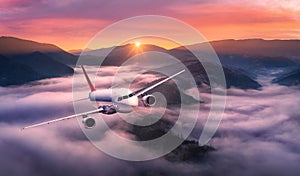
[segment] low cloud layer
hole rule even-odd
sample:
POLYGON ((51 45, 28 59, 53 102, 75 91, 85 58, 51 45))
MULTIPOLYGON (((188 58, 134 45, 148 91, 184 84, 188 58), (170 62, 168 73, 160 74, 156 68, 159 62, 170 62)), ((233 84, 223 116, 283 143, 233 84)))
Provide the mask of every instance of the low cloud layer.
MULTIPOLYGON (((216 134, 209 144, 217 150, 209 153, 207 159, 196 163, 186 162, 169 162, 163 158, 142 162, 132 162, 116 159, 100 151, 88 141, 82 132, 76 119, 73 119, 52 125, 20 131, 21 126, 74 113, 71 102, 72 98, 71 89, 72 77, 43 80, 37 85, 6 88, 0 88, 0 95, 1 99, 0 106, 0 150, 2 151, 0 159, 0 175, 28 175, 32 176, 39 175, 150 175, 181 175, 185 174, 194 175, 273 175, 299 175, 300 171, 299 165, 300 161, 300 113, 298 109, 300 102, 300 93, 299 88, 272 85, 265 87, 261 91, 251 90, 246 91, 237 89, 229 89, 227 99, 226 110, 222 121, 216 134)), ((198 139, 200 135, 210 104, 203 104, 202 113, 198 120, 197 126, 189 138, 198 139)), ((104 80, 110 78, 115 68, 111 68, 99 73, 104 80)), ((104 136, 103 140, 107 140, 107 144, 118 148, 118 141, 110 141, 104 130, 104 136)), ((126 152, 133 152, 134 146, 120 147, 126 152)), ((120 128, 119 132, 131 139, 132 134, 128 134, 120 128)), ((109 85, 99 83, 98 88, 105 88, 109 85)), ((205 99, 209 94, 201 93, 201 98, 205 99)), ((114 123, 118 123, 118 120, 110 120, 114 123)), ((83 84, 83 89, 88 87, 83 84)))

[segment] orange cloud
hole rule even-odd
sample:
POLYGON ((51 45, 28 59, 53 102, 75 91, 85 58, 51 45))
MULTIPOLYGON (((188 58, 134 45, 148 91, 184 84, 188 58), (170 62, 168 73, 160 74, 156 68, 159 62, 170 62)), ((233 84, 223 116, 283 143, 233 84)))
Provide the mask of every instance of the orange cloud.
MULTIPOLYGON (((263 1, 255 0, 249 2, 242 0, 231 1, 227 0, 209 1, 166 1, 154 3, 143 3, 139 1, 127 3, 123 1, 101 3, 97 0, 93 0, 84 2, 79 1, 66 1, 71 5, 62 4, 59 0, 53 1, 47 0, 43 1, 25 0, 4 0, 0 6, 0 33, 3 35, 9 35, 44 42, 56 44, 67 50, 73 49, 84 48, 85 44, 99 31, 108 25, 120 19, 126 18, 131 16, 147 14, 160 14, 177 18, 186 22, 197 29, 209 40, 214 40, 232 38, 260 38, 271 39, 275 38, 284 39, 293 39, 300 38, 300 1, 296 0, 285 1, 283 0, 267 0, 263 1), (116 8, 116 4, 122 5, 122 8, 116 8)), ((166 31, 173 27, 161 24, 161 30, 166 31)), ((159 43, 159 40, 148 39, 145 42, 159 43)), ((105 47, 109 47, 109 43, 102 43, 101 46, 105 47)), ((169 43, 165 43, 167 49, 173 45, 169 43)), ((151 31, 151 25, 146 29, 151 31)))
POLYGON ((12 22, 5 26, 0 27, 0 33, 10 36, 14 36, 31 40, 47 43, 52 43, 57 45, 61 47, 66 50, 77 48, 83 48, 86 44, 98 31, 100 29, 104 28, 109 22, 99 19, 82 19, 64 18, 62 19, 52 18, 49 19, 38 19, 12 22))
POLYGON ((299 11, 293 11, 293 13, 289 10, 285 8, 275 9, 273 8, 269 9, 266 7, 253 4, 241 3, 230 3, 222 2, 224 3, 210 4, 204 4, 181 7, 172 7, 172 9, 178 13, 177 17, 185 21, 198 29, 207 39, 212 40, 231 38, 264 38, 268 39, 279 38, 283 39, 300 38, 300 33, 298 29, 300 29, 300 20, 296 18, 300 15, 299 11))

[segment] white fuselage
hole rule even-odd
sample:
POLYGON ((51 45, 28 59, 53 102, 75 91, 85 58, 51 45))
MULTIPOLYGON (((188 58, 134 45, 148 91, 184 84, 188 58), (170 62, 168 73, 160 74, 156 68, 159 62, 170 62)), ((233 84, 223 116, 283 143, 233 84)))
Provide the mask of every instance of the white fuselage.
POLYGON ((128 95, 133 92, 131 90, 124 88, 121 88, 117 89, 108 89, 98 90, 90 92, 89 97, 89 98, 91 101, 102 102, 111 102, 117 107, 117 111, 120 112, 131 112, 133 107, 138 106, 138 97, 134 96, 129 97, 128 95))

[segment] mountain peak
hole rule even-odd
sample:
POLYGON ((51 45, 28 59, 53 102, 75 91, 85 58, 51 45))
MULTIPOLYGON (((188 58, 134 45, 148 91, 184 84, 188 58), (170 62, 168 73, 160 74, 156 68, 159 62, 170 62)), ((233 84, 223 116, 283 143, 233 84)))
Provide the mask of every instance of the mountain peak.
POLYGON ((55 60, 64 64, 73 65, 77 62, 77 57, 71 54, 66 52, 60 48, 53 44, 41 43, 29 40, 17 38, 15 37, 6 36, 2 36, 1 38, 0 36, 0 54, 6 56, 13 56, 30 54, 35 52, 39 52, 43 54, 49 55, 51 57, 55 60))
POLYGON ((22 39, 14 37, 7 36, 3 36, 1 37, 0 38, 0 52, 1 54, 10 55, 14 55, 31 53, 36 51, 45 52, 55 52, 62 49, 52 44, 41 43, 29 40, 22 39))
POLYGON ((72 68, 67 65, 74 65, 78 58, 68 53, 56 46, 51 44, 38 43, 38 42, 27 40, 6 36, 2 36, 0 39, 0 54, 1 58, 0 71, 1 69, 0 76, 1 74, 0 86, 16 85, 25 83, 36 80, 55 77, 71 75, 74 72, 72 68))

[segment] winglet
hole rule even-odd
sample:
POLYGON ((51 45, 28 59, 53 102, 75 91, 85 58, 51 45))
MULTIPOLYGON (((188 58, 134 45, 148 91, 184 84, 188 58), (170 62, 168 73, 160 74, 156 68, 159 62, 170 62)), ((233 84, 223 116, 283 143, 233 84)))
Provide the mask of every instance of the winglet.
POLYGON ((96 90, 92 83, 91 82, 86 72, 84 67, 83 66, 82 64, 81 67, 85 76, 87 82, 90 88, 90 89, 92 92, 96 90))

